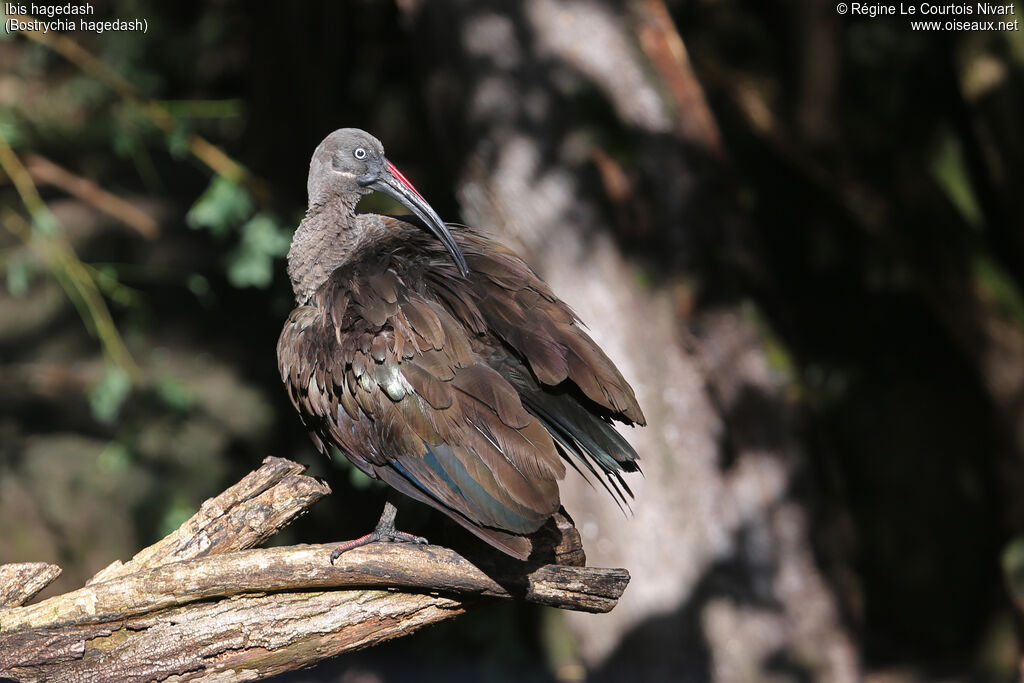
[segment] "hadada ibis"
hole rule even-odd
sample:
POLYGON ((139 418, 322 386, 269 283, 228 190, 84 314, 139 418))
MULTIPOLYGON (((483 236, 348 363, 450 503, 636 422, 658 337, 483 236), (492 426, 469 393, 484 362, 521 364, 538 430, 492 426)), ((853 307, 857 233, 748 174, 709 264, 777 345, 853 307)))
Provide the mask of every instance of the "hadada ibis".
MULTIPOLYGON (((646 421, 629 384, 584 330, 576 316, 519 256, 474 229, 445 223, 415 188, 385 156, 381 141, 360 129, 335 130, 314 150, 308 178, 308 209, 292 240, 287 268, 297 302, 282 331, 277 348, 279 370, 289 396, 318 449, 326 455, 333 444, 363 473, 443 512, 489 544, 516 558, 528 559, 532 548, 530 536, 560 510, 559 485, 569 465, 596 478, 623 503, 632 493, 621 475, 639 470, 636 453, 611 424, 644 425, 646 421), (415 216, 393 217, 355 211, 360 197, 376 190, 403 204, 415 216)), ((369 541, 422 540, 394 530, 394 508, 389 501, 375 533, 341 547, 336 554, 369 541)))

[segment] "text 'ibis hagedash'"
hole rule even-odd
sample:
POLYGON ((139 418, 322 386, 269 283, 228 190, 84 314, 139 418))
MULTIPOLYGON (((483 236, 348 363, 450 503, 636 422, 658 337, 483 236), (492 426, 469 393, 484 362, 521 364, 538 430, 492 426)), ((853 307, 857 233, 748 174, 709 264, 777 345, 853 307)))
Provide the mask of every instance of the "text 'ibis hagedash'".
MULTIPOLYGON (((621 474, 638 470, 636 453, 612 426, 613 421, 642 425, 646 422, 630 385, 582 327, 575 315, 517 255, 471 228, 445 224, 412 184, 386 159, 381 141, 359 129, 341 129, 328 136, 316 149, 310 165, 307 213, 294 235, 288 257, 288 271, 298 303, 286 322, 277 346, 279 368, 289 396, 319 450, 327 455, 333 443, 361 472, 443 512, 488 543, 517 558, 527 559, 532 548, 530 536, 560 510, 559 485, 567 465, 597 477, 616 498, 632 495, 621 474), (355 212, 359 198, 373 190, 392 196, 416 216, 402 218, 355 212)), ((420 540, 394 530, 394 507, 389 502, 375 532, 338 550, 377 540, 420 540)))

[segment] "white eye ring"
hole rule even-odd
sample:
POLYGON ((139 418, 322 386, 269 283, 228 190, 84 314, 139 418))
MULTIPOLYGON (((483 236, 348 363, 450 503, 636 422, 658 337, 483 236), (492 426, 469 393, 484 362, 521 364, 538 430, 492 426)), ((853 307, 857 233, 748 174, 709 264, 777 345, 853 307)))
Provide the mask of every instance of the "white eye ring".
POLYGON ((366 149, 360 147, 355 150, 354 153, 355 158, 360 160, 364 159, 367 155, 366 149))

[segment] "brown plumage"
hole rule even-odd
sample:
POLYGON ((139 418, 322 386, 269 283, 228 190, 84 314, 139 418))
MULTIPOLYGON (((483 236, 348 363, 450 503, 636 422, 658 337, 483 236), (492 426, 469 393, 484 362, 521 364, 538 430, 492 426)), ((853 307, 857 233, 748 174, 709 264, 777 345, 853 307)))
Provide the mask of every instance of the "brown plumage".
POLYGON ((580 464, 620 498, 629 492, 620 472, 637 471, 636 454, 611 426, 611 420, 643 425, 645 420, 630 386, 581 326, 573 313, 519 257, 470 228, 445 225, 412 187, 384 157, 380 142, 365 132, 345 128, 329 136, 314 153, 309 179, 310 207, 289 252, 289 270, 299 305, 290 315, 278 343, 279 368, 289 396, 321 453, 332 443, 362 472, 444 512, 481 538, 509 554, 525 559, 531 551, 529 536, 559 510, 558 481, 564 477, 566 461, 578 470, 580 464), (373 189, 389 193, 415 212, 421 221, 354 213, 358 196, 373 189))

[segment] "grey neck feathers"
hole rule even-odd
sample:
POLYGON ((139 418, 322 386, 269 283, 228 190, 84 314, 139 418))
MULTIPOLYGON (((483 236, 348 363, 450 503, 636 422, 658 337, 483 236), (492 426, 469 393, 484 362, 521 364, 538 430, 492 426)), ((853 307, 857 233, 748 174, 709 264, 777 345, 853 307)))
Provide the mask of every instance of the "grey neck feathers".
POLYGON ((380 217, 372 214, 355 214, 355 204, 360 196, 353 196, 350 201, 336 199, 329 203, 312 203, 294 235, 288 255, 288 272, 297 301, 301 305, 305 305, 336 269, 350 262, 362 246, 383 236, 384 227, 380 217))

